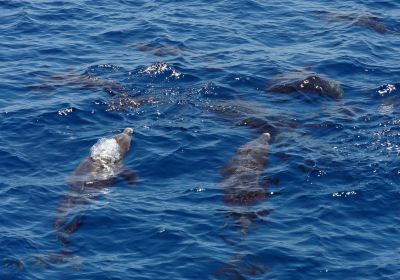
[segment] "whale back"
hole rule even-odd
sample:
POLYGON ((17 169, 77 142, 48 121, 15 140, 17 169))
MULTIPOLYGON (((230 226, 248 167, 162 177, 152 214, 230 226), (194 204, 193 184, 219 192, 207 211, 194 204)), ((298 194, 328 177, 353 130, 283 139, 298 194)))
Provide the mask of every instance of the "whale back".
POLYGON ((290 93, 293 92, 298 91, 316 93, 320 95, 336 99, 340 99, 343 95, 343 90, 338 82, 335 81, 322 76, 315 73, 311 73, 306 71, 298 71, 296 72, 286 73, 278 76, 267 86, 266 90, 272 92, 290 93))
POLYGON ((134 178, 134 174, 129 172, 123 166, 122 161, 130 148, 133 130, 127 127, 124 132, 109 138, 101 138, 96 144, 91 147, 90 155, 83 160, 67 179, 70 190, 68 195, 64 198, 58 209, 58 215, 54 225, 57 232, 57 237, 63 245, 65 250, 67 249, 70 235, 77 230, 83 224, 83 218, 80 212, 80 206, 90 203, 96 197, 101 194, 103 189, 115 185, 118 181, 118 175, 132 182, 134 178))
POLYGON ((224 178, 221 184, 224 189, 224 202, 231 205, 249 205, 265 198, 265 191, 264 186, 260 185, 260 177, 267 163, 269 146, 270 134, 268 133, 264 133, 256 139, 249 142, 239 148, 229 163, 225 165, 221 173, 224 178))

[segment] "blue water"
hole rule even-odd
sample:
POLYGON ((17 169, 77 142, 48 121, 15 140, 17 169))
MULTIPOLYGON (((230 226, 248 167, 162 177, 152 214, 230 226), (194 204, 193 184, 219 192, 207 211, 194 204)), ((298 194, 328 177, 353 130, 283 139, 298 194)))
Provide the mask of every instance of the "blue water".
POLYGON ((114 1, 31 1, 0 1, 0 176, 0 279, 362 279, 400 279, 400 166, 400 68, 400 3, 396 0, 308 1, 304 0, 270 1, 114 1), (125 126, 134 128, 133 147, 123 163, 138 176, 135 186, 121 180, 81 209, 85 221, 70 237, 70 256, 61 256, 62 246, 53 227, 59 206, 70 191, 65 179, 89 153, 91 147, 98 139, 120 133, 125 126), (251 206, 234 206, 224 202, 221 170, 241 146, 257 138, 261 132, 242 121, 247 118, 257 118, 269 123, 270 143, 268 164, 262 176, 276 182, 269 185, 267 197, 251 206), (309 69, 341 84, 345 94, 338 100, 311 93, 297 92, 287 94, 268 92, 265 88, 277 74, 309 69), (388 32, 380 32, 367 24, 355 24, 355 15, 376 15, 388 32), (247 220, 247 226, 240 225, 233 214, 270 212, 247 220), (137 106, 128 102, 129 98, 146 101, 137 106))

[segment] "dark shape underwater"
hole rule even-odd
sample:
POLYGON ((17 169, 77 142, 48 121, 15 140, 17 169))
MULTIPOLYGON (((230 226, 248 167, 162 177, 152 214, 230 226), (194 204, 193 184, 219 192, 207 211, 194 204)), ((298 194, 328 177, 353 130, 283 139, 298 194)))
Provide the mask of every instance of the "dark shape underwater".
POLYGON ((376 15, 375 15, 368 13, 363 14, 353 13, 341 13, 337 12, 339 13, 329 13, 330 17, 332 18, 350 22, 352 25, 361 27, 365 27, 378 33, 384 34, 389 32, 388 28, 386 26, 383 22, 382 18, 376 15))

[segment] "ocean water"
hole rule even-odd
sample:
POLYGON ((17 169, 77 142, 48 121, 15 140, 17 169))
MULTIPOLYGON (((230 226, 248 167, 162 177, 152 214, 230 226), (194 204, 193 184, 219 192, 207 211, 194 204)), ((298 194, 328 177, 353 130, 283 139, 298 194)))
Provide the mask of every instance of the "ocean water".
POLYGON ((131 1, 127 0, 73 1, 35 1, 9 0, 0 2, 0 279, 367 279, 400 279, 400 169, 399 165, 400 141, 400 3, 395 0, 308 1, 304 0, 272 1, 131 1), (126 126, 134 129, 131 149, 124 160, 124 167, 137 177, 135 181, 120 180, 101 188, 89 202, 73 205, 68 219, 79 222, 68 234, 68 244, 61 242, 55 224, 64 200, 71 195, 67 179, 99 139, 121 133, 126 126), (241 147, 258 138, 262 132, 269 132, 268 163, 259 171, 254 182, 267 193, 256 201, 243 194, 243 202, 233 203, 225 197, 226 175, 223 171, 241 147), (343 97, 337 98, 300 90, 291 93, 273 92, 267 89, 278 75, 301 75, 302 71, 314 72, 342 85, 343 97))

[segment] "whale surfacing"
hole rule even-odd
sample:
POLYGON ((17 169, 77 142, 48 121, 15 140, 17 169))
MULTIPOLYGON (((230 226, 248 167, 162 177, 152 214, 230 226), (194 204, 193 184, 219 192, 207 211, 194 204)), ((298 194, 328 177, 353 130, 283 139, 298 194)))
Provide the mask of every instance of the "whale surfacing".
POLYGON ((343 95, 343 90, 338 82, 335 81, 322 76, 318 74, 306 71, 297 71, 295 72, 285 73, 277 76, 266 88, 267 91, 274 92, 286 93, 299 92, 307 92, 314 93, 331 98, 336 99, 340 99, 343 95))
POLYGON ((91 202, 91 200, 101 194, 103 189, 110 187, 117 183, 119 177, 126 179, 131 184, 135 182, 135 174, 123 167, 122 161, 129 151, 131 146, 131 141, 133 132, 133 128, 125 128, 123 132, 110 138, 101 138, 96 144, 91 147, 90 155, 83 160, 67 179, 70 190, 68 195, 63 199, 62 203, 58 209, 58 216, 54 225, 58 238, 65 248, 69 242, 69 235, 77 230, 83 222, 81 211, 82 206, 91 202))
POLYGON ((126 128, 123 133, 121 133, 111 138, 101 138, 95 145, 91 147, 91 151, 90 156, 84 159, 75 171, 71 174, 67 180, 68 184, 76 191, 85 191, 85 187, 105 187, 110 185, 109 180, 113 179, 121 173, 122 169, 122 160, 130 149, 131 141, 133 130, 130 128, 126 128))

